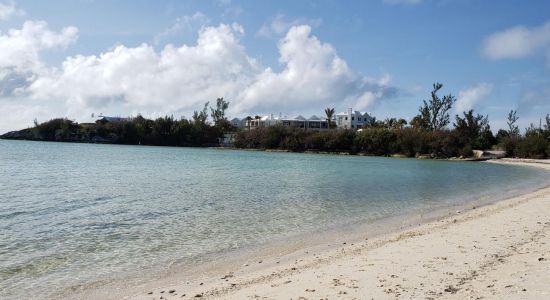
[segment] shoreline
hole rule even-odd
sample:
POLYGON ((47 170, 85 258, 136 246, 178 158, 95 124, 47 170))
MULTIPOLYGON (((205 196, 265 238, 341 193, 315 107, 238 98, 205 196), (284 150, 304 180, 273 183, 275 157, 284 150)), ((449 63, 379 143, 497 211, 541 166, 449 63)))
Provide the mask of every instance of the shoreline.
MULTIPOLYGON (((99 142, 71 141, 59 141, 35 139, 27 139, 5 138, 0 138, 0 140, 17 141, 40 142, 74 144, 108 145, 123 146, 155 147, 170 148, 179 148, 202 149, 241 151, 254 152, 277 153, 285 153, 308 154, 318 155, 341 156, 359 156, 387 158, 402 159, 414 159, 423 160, 446 161, 471 162, 480 162, 498 159, 501 158, 486 157, 488 158, 476 158, 473 156, 461 158, 455 157, 433 157, 429 154, 420 154, 416 156, 408 156, 403 154, 397 153, 389 155, 376 155, 363 152, 355 152, 350 150, 330 151, 322 151, 313 149, 309 149, 300 151, 294 151, 286 149, 268 148, 242 148, 223 146, 214 146, 210 145, 198 146, 186 146, 164 145, 134 144, 99 142)), ((517 159, 515 158, 505 158, 508 159, 517 159)), ((535 160, 533 159, 525 159, 528 160, 535 160)))
MULTIPOLYGON (((423 236, 431 235, 465 222, 483 223, 486 218, 529 202, 534 197, 550 197, 550 186, 504 200, 497 198, 496 203, 482 204, 473 207, 470 201, 458 212, 452 213, 456 207, 444 209, 450 213, 444 215, 433 212, 433 216, 414 220, 410 219, 391 229, 384 228, 377 233, 373 230, 363 231, 367 226, 352 230, 351 234, 343 229, 339 232, 333 232, 331 244, 326 244, 326 240, 318 240, 294 241, 284 247, 265 246, 259 251, 244 252, 239 259, 232 257, 233 261, 218 263, 205 263, 190 269, 167 272, 151 282, 136 284, 130 281, 124 286, 119 285, 98 287, 88 286, 83 289, 57 295, 61 298, 66 297, 84 299, 96 298, 127 299, 151 299, 194 298, 244 298, 256 295, 272 298, 285 298, 301 296, 308 298, 335 297, 347 298, 373 296, 385 298, 396 295, 370 283, 367 290, 362 283, 345 294, 332 294, 326 291, 334 288, 332 279, 322 284, 313 284, 327 276, 311 275, 321 270, 330 269, 332 274, 343 271, 340 263, 356 260, 363 260, 364 256, 370 256, 371 252, 377 253, 423 236), (304 284, 309 286, 303 289, 304 284)), ((543 165, 516 161, 508 159, 489 163, 519 164, 540 167, 550 170, 550 162, 542 161, 543 165)), ((406 291, 400 291, 400 296, 407 295, 406 291)), ((382 228, 385 224, 383 222, 377 225, 382 228)), ((397 263, 393 262, 388 267, 397 263)))

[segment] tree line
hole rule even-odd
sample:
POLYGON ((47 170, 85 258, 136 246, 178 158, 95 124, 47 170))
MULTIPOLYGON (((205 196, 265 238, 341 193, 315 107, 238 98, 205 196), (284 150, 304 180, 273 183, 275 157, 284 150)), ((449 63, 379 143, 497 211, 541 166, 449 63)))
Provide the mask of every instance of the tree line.
POLYGON ((220 145, 218 139, 224 132, 233 131, 233 127, 227 119, 226 114, 229 103, 222 98, 218 98, 212 108, 207 101, 201 110, 195 111, 190 119, 183 118, 177 119, 172 116, 166 116, 153 119, 147 119, 140 115, 129 118, 119 118, 113 122, 99 120, 94 123, 85 123, 79 124, 71 120, 64 118, 53 119, 42 123, 35 122, 34 127, 19 131, 7 133, 1 137, 6 138, 68 142, 105 143, 166 146, 192 146, 199 147, 220 145), (208 121, 210 116, 212 122, 208 121))
MULTIPOLYGON (((53 141, 131 144, 169 146, 217 146, 224 133, 235 132, 233 145, 238 148, 277 149, 292 151, 309 151, 362 153, 369 155, 400 155, 409 157, 426 156, 435 158, 468 157, 472 155, 472 150, 501 149, 510 157, 539 158, 550 158, 550 118, 548 114, 538 127, 532 124, 521 135, 517 122, 519 118, 516 111, 512 110, 507 117, 507 128, 499 130, 495 136, 492 132, 487 115, 481 115, 470 110, 451 118, 450 112, 457 98, 450 94, 440 97, 438 93, 444 85, 435 82, 429 99, 423 101, 416 116, 408 123, 405 119, 389 118, 380 121, 373 117, 368 118, 360 131, 337 129, 333 121, 335 114, 335 108, 326 108, 325 113, 329 129, 325 131, 289 127, 281 125, 257 128, 252 131, 250 127, 236 128, 227 120, 226 112, 230 103, 222 98, 218 98, 212 107, 207 101, 201 110, 195 111, 190 119, 167 116, 154 119, 147 119, 140 115, 131 118, 121 119, 115 122, 101 121, 80 124, 65 118, 53 119, 43 123, 36 122, 34 127, 5 134, 1 138, 25 139, 53 141)), ((245 121, 258 120, 260 116, 247 116, 245 121)))
MULTIPOLYGON (((474 149, 484 150, 497 149, 504 150, 509 157, 535 158, 550 158, 550 115, 546 115, 544 125, 536 126, 532 124, 525 130, 525 134, 521 136, 517 123, 518 119, 517 112, 513 110, 508 114, 507 121, 508 128, 499 130, 495 137, 490 127, 488 116, 477 114, 472 109, 455 116, 452 122, 450 111, 456 101, 455 97, 450 94, 440 97, 438 93, 444 85, 435 82, 430 99, 423 101, 416 116, 409 122, 403 119, 389 118, 377 121, 375 117, 369 118, 360 130, 340 130, 316 131, 278 126, 266 127, 237 133, 234 144, 239 148, 279 149, 293 151, 315 151, 360 153, 370 155, 400 155, 409 157, 428 156, 434 158, 470 157, 474 149)), ((330 128, 334 128, 333 119, 335 108, 326 108, 325 113, 330 128)))

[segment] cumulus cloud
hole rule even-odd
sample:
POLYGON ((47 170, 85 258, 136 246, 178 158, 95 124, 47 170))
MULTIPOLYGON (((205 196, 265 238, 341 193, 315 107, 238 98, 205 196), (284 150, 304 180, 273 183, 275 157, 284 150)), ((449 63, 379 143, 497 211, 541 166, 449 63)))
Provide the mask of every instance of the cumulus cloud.
POLYGON ((56 32, 49 30, 46 22, 38 21, 26 21, 23 25, 21 29, 11 29, 5 34, 0 34, 0 64, 0 73, 8 69, 12 69, 19 72, 31 71, 38 74, 42 64, 39 58, 39 52, 46 49, 59 48, 63 49, 76 40, 78 32, 77 28, 73 27, 65 27, 60 32, 56 32))
POLYGON ((263 110, 271 110, 277 107, 291 107, 295 110, 306 109, 312 107, 320 108, 335 103, 349 105, 356 104, 358 99, 368 92, 377 92, 375 99, 378 100, 389 94, 388 89, 371 80, 355 74, 348 66, 346 62, 338 56, 334 48, 329 44, 323 43, 311 34, 311 27, 306 25, 292 27, 279 43, 280 61, 285 67, 281 72, 275 72, 270 68, 266 69, 256 77, 254 81, 240 96, 240 100, 235 107, 239 110, 246 111, 248 107, 263 110))
POLYGON ((292 20, 288 20, 284 14, 278 14, 272 17, 270 21, 263 24, 257 32, 257 36, 270 37, 279 37, 285 34, 292 26, 303 25, 308 25, 311 27, 318 27, 321 23, 321 19, 312 19, 300 18, 292 20))
POLYGON ((534 54, 540 50, 545 50, 550 51, 550 21, 541 26, 529 28, 522 26, 518 26, 495 33, 486 38, 483 44, 482 50, 484 55, 491 59, 497 60, 498 59, 521 58, 534 54))
POLYGON ((42 120, 54 117, 69 117, 79 120, 86 119, 92 112, 123 116, 140 113, 149 116, 158 116, 166 114, 183 115, 201 107, 203 103, 223 96, 231 102, 230 113, 237 115, 269 112, 304 113, 321 111, 325 106, 367 108, 386 98, 394 96, 397 90, 389 86, 391 77, 386 75, 379 79, 368 78, 353 71, 330 44, 322 42, 311 33, 311 26, 304 25, 291 27, 278 44, 282 70, 277 72, 270 68, 262 66, 249 54, 239 40, 245 33, 243 27, 237 23, 203 27, 199 30, 196 44, 176 46, 168 43, 160 52, 146 43, 133 48, 121 45, 97 55, 78 55, 66 58, 60 67, 46 67, 39 61, 39 52, 44 49, 65 47, 76 39, 77 29, 70 26, 56 33, 48 30, 44 22, 25 23, 22 30, 12 30, 9 34, 0 37, 0 51, 3 46, 11 51, 13 59, 4 59, 0 64, 0 75, 9 80, 0 86, 10 93, 0 94, 0 111, 20 111, 17 121, 0 120, 0 129, 20 129, 22 123, 29 124, 35 116, 42 120), (14 69, 26 70, 30 74, 22 85, 14 69), (8 44, 4 41, 16 38, 26 42, 8 44), (19 52, 31 54, 17 56, 19 52))
POLYGON ((176 47, 169 44, 158 54, 152 46, 145 44, 132 48, 120 46, 97 56, 78 56, 67 58, 64 62, 61 69, 36 79, 27 90, 33 99, 66 99, 66 104, 69 115, 84 115, 94 111, 101 110, 114 114, 124 115, 134 112, 153 114, 173 113, 199 107, 203 102, 215 99, 221 96, 235 96, 248 84, 253 76, 259 69, 255 60, 247 56, 244 48, 239 42, 237 37, 243 33, 243 28, 239 24, 217 26, 200 29, 197 45, 176 47))
POLYGON ((456 105, 456 111, 459 113, 473 109, 481 100, 492 92, 493 85, 489 83, 482 82, 475 85, 471 87, 461 90, 458 95, 456 105))
POLYGON ((13 1, 9 1, 5 2, 0 2, 0 21, 6 20, 13 16, 19 16, 24 15, 24 11, 20 9, 17 8, 15 2, 13 1))

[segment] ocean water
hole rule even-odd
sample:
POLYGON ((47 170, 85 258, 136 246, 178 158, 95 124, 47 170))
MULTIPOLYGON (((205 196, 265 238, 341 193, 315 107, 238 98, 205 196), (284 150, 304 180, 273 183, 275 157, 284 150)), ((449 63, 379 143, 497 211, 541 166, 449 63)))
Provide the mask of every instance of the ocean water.
POLYGON ((423 212, 476 200, 493 199, 495 195, 507 196, 547 184, 548 173, 534 168, 481 163, 386 158, 184 148, 57 143, 0 140, 0 298, 24 295, 31 289, 45 295, 70 287, 135 274, 154 268, 201 262, 204 258, 291 237, 383 219, 391 216, 423 212))

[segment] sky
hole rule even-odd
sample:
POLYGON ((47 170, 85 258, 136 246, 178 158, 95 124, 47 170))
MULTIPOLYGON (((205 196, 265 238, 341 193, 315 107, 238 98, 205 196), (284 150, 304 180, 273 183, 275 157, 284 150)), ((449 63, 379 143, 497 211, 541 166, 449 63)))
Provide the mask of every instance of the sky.
POLYGON ((167 115, 188 118, 206 102, 215 103, 216 98, 223 97, 230 102, 229 117, 269 114, 323 116, 325 107, 334 107, 338 113, 348 108, 371 113, 379 119, 390 117, 410 119, 416 115, 423 100, 429 98, 433 83, 440 82, 444 85, 441 94, 452 94, 458 98, 451 115, 471 109, 488 116, 493 130, 506 127, 506 115, 511 109, 518 110, 520 128, 524 128, 550 113, 550 1, 428 0, 387 0, 353 1, 346 0, 258 1, 219 0, 205 1, 120 0, 116 1, 82 0, 17 1, 0 0, 0 133, 32 126, 34 120, 41 122, 57 117, 66 117, 82 123, 93 120, 92 115, 157 117, 167 115))

